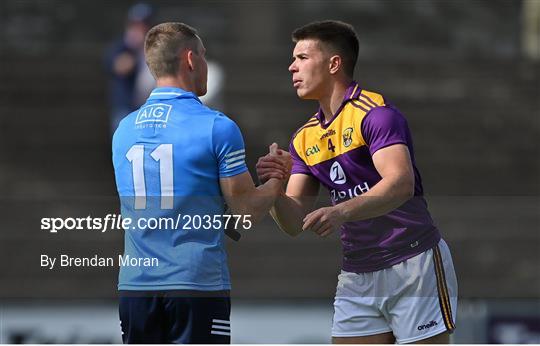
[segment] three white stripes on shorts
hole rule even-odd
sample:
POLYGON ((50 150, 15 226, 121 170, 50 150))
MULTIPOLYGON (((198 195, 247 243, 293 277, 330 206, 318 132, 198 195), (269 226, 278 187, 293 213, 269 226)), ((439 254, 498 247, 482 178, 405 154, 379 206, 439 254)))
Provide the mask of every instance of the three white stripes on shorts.
POLYGON ((230 336, 230 321, 217 319, 213 319, 212 321, 212 325, 211 334, 217 335, 221 335, 230 336))

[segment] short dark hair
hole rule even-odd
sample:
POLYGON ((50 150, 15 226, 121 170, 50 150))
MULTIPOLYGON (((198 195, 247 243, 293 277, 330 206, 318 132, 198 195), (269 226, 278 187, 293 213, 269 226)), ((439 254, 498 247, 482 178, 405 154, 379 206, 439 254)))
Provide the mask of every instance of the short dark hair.
POLYGON ((174 22, 169 22, 156 25, 146 33, 144 52, 146 62, 151 72, 156 79, 166 76, 176 76, 178 72, 179 54, 180 51, 187 48, 196 49, 199 38, 196 30, 187 24, 174 22))
POLYGON ((340 55, 343 60, 344 69, 347 75, 352 78, 354 74, 354 71, 359 50, 359 42, 353 26, 344 22, 335 20, 327 20, 323 21, 316 21, 296 29, 292 32, 292 40, 296 43, 301 40, 310 39, 315 39, 320 41, 340 55))

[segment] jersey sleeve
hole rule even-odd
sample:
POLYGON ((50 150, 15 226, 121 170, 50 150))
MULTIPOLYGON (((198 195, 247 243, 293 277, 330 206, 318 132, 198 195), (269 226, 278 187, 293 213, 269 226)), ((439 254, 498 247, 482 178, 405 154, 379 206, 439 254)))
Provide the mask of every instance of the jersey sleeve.
POLYGON ((394 144, 403 144, 407 145, 409 140, 409 131, 407 122, 403 115, 394 108, 385 106, 387 107, 377 107, 370 111, 363 120, 361 124, 361 132, 368 147, 371 155, 373 155, 376 151, 394 144))
POLYGON ((234 176, 242 173, 248 170, 245 161, 245 147, 243 138, 240 130, 236 123, 224 115, 220 115, 214 120, 213 129, 213 149, 219 165, 219 178, 234 176))
POLYGON ((312 174, 307 165, 300 157, 297 152, 293 144, 294 138, 292 139, 290 143, 289 148, 289 152, 291 156, 293 163, 292 167, 291 174, 303 174, 312 175, 312 174))

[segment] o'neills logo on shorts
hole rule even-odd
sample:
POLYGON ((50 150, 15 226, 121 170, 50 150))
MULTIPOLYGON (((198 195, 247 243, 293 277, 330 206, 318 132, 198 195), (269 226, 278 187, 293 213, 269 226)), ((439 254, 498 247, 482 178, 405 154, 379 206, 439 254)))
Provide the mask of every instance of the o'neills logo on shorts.
POLYGON ((436 321, 432 320, 427 324, 421 325, 416 328, 420 331, 425 329, 429 329, 430 328, 438 325, 438 323, 436 321))

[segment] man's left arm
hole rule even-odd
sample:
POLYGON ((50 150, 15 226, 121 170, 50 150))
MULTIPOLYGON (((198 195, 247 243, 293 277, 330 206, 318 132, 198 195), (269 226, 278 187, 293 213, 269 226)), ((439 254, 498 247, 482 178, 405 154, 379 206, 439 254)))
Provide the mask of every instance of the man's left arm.
POLYGON ((402 144, 397 144, 378 150, 372 157, 374 165, 382 179, 367 192, 362 195, 360 199, 355 198, 345 202, 337 206, 341 211, 344 216, 346 222, 366 219, 384 215, 400 206, 414 196, 414 173, 408 148, 402 144))
POLYGON ((359 196, 332 207, 321 208, 307 215, 304 221, 303 230, 309 229, 322 236, 326 236, 338 229, 344 222, 364 220, 384 215, 397 208, 414 196, 414 173, 409 151, 405 144, 396 144, 377 150, 372 156, 374 165, 382 179, 367 192, 359 196))

